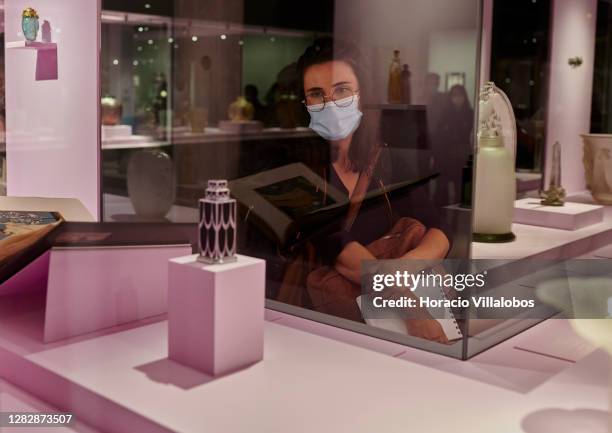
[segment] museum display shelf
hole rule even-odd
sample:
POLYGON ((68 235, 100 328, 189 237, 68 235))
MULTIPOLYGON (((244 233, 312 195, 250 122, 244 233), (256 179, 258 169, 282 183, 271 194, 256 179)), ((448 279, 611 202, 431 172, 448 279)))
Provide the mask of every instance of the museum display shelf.
POLYGON ((131 135, 129 136, 108 138, 102 140, 101 147, 103 151, 108 150, 140 149, 145 149, 165 147, 171 145, 171 142, 156 140, 150 137, 142 135, 131 135))
POLYGON ((57 50, 57 45, 55 42, 51 42, 31 41, 24 40, 20 41, 14 41, 6 43, 6 49, 22 49, 45 50, 57 50))
MULTIPOLYGON (((529 258, 550 259, 566 259, 575 258, 596 249, 612 243, 612 206, 604 206, 604 217, 602 222, 575 230, 566 230, 522 224, 513 224, 513 231, 516 236, 516 240, 509 243, 473 243, 471 258, 476 259, 493 259, 516 260, 529 258)), ((589 193, 582 193, 567 198, 568 202, 595 204, 589 193)))
POLYGON ((174 144, 188 144, 243 141, 261 140, 270 139, 286 139, 297 138, 316 137, 316 134, 310 129, 306 127, 299 127, 292 129, 283 129, 278 127, 270 128, 265 128, 259 132, 245 133, 239 133, 224 131, 219 128, 213 127, 207 127, 204 132, 198 133, 183 131, 173 131, 171 142, 174 144))
POLYGON ((161 140, 155 139, 151 137, 142 135, 134 135, 130 136, 109 138, 102 141, 102 150, 120 150, 154 148, 176 145, 191 144, 200 144, 234 142, 265 140, 274 139, 278 140, 300 138, 314 137, 317 135, 308 128, 300 127, 293 129, 271 128, 265 128, 261 131, 257 132, 240 133, 224 131, 219 128, 213 127, 207 127, 204 132, 192 132, 186 129, 178 129, 171 132, 169 139, 161 140))

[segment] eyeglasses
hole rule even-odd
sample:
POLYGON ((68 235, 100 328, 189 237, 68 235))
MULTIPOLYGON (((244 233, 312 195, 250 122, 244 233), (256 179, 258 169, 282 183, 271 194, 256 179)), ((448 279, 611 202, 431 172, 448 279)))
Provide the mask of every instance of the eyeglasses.
POLYGON ((354 91, 348 87, 342 86, 334 88, 330 98, 322 93, 324 92, 313 92, 306 95, 306 99, 301 102, 306 105, 307 110, 313 112, 318 112, 324 109, 327 102, 332 101, 337 107, 342 108, 350 106, 359 92, 359 90, 354 91))

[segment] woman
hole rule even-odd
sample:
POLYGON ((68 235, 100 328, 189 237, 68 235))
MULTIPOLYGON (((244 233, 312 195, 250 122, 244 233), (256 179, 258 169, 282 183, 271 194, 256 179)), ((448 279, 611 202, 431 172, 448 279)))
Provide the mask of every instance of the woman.
MULTIPOLYGON (((327 182, 346 194, 354 202, 360 201, 354 196, 365 191, 385 191, 385 186, 406 179, 400 159, 394 157, 381 141, 379 118, 377 112, 363 110, 368 98, 367 80, 360 66, 358 53, 352 45, 335 44, 328 38, 318 40, 306 50, 298 63, 303 85, 304 101, 311 118, 309 126, 329 143, 332 161, 326 173, 327 182)), ((424 221, 432 219, 432 210, 422 189, 391 201, 386 194, 377 206, 358 206, 357 212, 343 220, 340 229, 312 238, 316 253, 326 266, 308 275, 308 288, 311 298, 321 297, 321 301, 313 300, 315 309, 351 318, 350 305, 344 310, 334 299, 345 300, 344 304, 355 304, 355 297, 347 287, 360 285, 360 269, 362 261, 380 258, 426 259, 444 258, 449 250, 449 239, 442 230, 434 225, 426 228, 413 219, 401 219, 408 216, 424 221), (389 235, 394 230, 410 237, 404 244, 411 247, 401 252, 384 251, 389 235), (335 311, 329 311, 329 305, 335 305, 335 311), (415 231, 420 227, 423 231, 417 235, 415 231)), ((430 319, 406 320, 409 334, 439 341, 447 340, 437 321, 430 319)), ((356 206, 350 205, 348 213, 356 206)))

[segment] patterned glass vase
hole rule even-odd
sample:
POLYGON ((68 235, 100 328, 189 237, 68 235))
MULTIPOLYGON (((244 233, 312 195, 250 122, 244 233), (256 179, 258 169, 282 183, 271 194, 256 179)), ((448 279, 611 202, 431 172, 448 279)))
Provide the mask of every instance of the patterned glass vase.
POLYGON ((198 260, 205 263, 224 263, 236 261, 236 242, 237 204, 235 199, 231 198, 226 180, 209 180, 205 198, 199 200, 200 221, 199 226, 199 255, 198 260))
POLYGON ((35 41, 37 37, 39 29, 39 18, 37 12, 32 8, 28 7, 23 11, 22 16, 22 30, 25 38, 29 41, 35 41))

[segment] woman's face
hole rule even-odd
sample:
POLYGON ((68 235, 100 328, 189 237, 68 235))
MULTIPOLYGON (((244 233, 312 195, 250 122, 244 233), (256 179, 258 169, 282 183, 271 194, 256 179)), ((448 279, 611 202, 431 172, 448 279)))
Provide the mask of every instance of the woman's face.
POLYGON ((312 105, 324 95, 326 102, 331 103, 332 93, 338 99, 349 97, 359 90, 359 84, 352 67, 346 62, 337 60, 314 65, 307 68, 304 74, 304 89, 307 105, 312 105))

